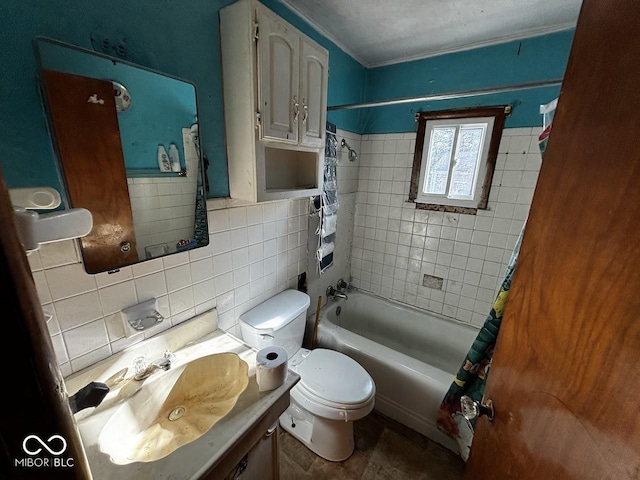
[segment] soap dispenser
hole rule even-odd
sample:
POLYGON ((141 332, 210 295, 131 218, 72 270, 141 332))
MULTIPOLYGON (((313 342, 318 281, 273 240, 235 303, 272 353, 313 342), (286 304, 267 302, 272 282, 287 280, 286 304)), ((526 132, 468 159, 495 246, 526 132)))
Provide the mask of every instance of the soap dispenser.
POLYGON ((169 147, 169 157, 171 165, 171 170, 174 172, 180 172, 181 170, 180 160, 179 153, 177 147, 175 143, 171 143, 169 147))
POLYGON ((169 157, 164 146, 159 144, 158 148, 157 155, 158 164, 161 172, 171 172, 171 165, 169 157))

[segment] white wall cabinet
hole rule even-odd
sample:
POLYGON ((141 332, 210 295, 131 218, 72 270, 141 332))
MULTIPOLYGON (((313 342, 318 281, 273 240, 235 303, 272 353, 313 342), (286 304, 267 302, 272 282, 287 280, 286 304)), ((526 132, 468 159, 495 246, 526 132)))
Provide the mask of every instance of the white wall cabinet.
POLYGON ((240 0, 220 11, 220 25, 226 140, 231 198, 253 202, 317 195, 322 184, 327 98, 328 51, 306 36, 256 0, 240 0))

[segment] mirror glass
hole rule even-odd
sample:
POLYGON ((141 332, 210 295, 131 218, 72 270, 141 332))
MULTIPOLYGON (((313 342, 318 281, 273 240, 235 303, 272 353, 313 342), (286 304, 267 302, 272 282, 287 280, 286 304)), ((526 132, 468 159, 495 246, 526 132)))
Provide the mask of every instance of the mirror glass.
POLYGON ((207 245, 209 241, 206 210, 206 179, 197 120, 196 88, 192 83, 108 56, 40 36, 35 42, 39 65, 39 78, 51 136, 58 158, 64 193, 70 208, 81 207, 91 211, 94 225, 89 235, 79 239, 85 268, 88 273, 110 271, 143 261, 207 245))

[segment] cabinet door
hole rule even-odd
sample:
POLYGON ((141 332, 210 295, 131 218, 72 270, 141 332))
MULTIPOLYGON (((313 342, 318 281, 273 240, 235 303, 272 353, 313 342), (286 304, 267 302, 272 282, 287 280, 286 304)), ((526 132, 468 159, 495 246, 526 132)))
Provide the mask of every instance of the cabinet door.
POLYGON ((309 146, 320 147, 324 146, 324 139, 327 101, 326 97, 328 73, 328 55, 326 51, 311 41, 303 37, 301 44, 301 61, 300 84, 301 105, 300 132, 300 144, 309 146))
POLYGON ((242 459, 225 478, 224 480, 279 480, 279 463, 278 436, 279 430, 277 422, 275 425, 268 429, 264 436, 254 445, 242 459))
POLYGON ((294 144, 298 144, 298 124, 300 116, 300 104, 298 88, 299 76, 299 50, 300 38, 298 32, 290 26, 267 13, 260 15, 258 49, 259 54, 258 71, 259 78, 258 109, 261 119, 260 138, 267 140, 278 140, 294 144))

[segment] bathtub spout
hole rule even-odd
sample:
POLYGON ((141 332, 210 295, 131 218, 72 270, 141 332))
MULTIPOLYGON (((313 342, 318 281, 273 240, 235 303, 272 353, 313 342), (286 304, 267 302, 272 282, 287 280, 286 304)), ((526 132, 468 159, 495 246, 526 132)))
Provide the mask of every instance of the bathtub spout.
POLYGON ((348 299, 348 296, 344 293, 340 292, 333 287, 334 286, 328 286, 326 292, 327 298, 341 298, 348 299))

